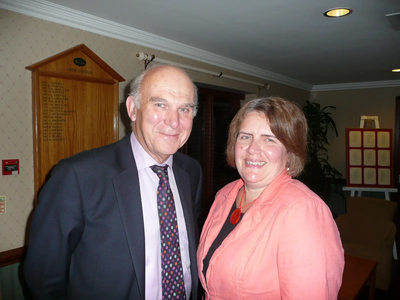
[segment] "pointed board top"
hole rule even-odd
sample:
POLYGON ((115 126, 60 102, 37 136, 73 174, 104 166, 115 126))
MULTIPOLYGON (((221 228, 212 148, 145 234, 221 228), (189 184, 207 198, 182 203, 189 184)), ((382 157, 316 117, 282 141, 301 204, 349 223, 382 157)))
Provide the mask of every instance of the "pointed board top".
POLYGON ((104 77, 110 77, 120 82, 126 81, 122 76, 121 76, 105 62, 84 44, 81 44, 31 65, 25 68, 31 71, 41 70, 60 73, 65 73, 65 72, 88 76, 93 75, 104 77))

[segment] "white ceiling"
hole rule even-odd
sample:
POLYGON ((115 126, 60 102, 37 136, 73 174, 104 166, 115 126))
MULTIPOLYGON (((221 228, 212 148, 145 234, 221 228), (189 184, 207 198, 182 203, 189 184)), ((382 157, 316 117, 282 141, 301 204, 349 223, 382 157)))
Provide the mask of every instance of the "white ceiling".
POLYGON ((99 32, 109 36, 113 30, 118 31, 122 37, 137 34, 137 43, 155 48, 154 44, 159 45, 158 49, 214 64, 253 75, 271 79, 275 76, 278 82, 292 82, 297 86, 310 88, 327 85, 341 85, 361 83, 372 86, 380 82, 388 85, 400 86, 400 73, 392 73, 391 69, 400 67, 400 30, 395 30, 385 15, 400 12, 400 1, 390 0, 257 0, 196 0, 68 0, 0 0, 4 4, 0 6, 29 14, 23 7, 30 6, 31 15, 36 8, 38 17, 50 19, 53 12, 53 20, 61 23, 73 14, 78 21, 71 20, 71 26, 80 27, 95 28, 98 21, 107 29, 99 32), (345 18, 324 18, 323 13, 330 8, 343 6, 353 9, 353 13, 345 18), (77 17, 77 11, 84 13, 77 17))

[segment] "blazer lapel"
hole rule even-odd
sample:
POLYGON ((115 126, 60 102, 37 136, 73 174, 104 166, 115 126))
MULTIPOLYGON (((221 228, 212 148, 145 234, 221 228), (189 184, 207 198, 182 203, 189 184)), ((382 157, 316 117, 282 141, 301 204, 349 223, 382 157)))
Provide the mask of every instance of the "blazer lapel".
POLYGON ((193 214, 194 212, 191 199, 190 182, 189 178, 189 174, 183 170, 178 166, 174 164, 174 169, 173 167, 175 179, 178 189, 185 218, 186 222, 186 226, 190 228, 194 228, 194 223, 193 214))
POLYGON ((197 273, 197 259, 196 255, 197 241, 195 230, 195 223, 193 215, 194 215, 194 209, 192 203, 191 195, 189 174, 177 165, 174 159, 174 164, 173 168, 175 179, 177 186, 180 198, 185 220, 187 233, 189 244, 189 253, 191 269, 192 282, 192 299, 197 299, 197 296, 193 291, 197 291, 198 286, 197 273))
POLYGON ((130 251, 137 282, 138 284, 142 299, 145 299, 145 246, 144 228, 139 181, 137 169, 131 149, 129 134, 119 144, 116 150, 116 162, 122 171, 113 178, 115 193, 121 216, 129 249, 130 251))

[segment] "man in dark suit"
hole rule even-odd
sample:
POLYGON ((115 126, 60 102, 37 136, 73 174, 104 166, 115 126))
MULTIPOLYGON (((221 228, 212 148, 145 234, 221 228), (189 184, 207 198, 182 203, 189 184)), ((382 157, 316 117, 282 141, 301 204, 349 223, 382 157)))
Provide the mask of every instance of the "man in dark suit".
POLYGON ((28 251, 24 265, 24 275, 33 299, 113 300, 132 299, 164 299, 162 284, 161 265, 160 227, 157 208, 157 191, 159 179, 149 166, 167 166, 169 182, 175 204, 183 275, 185 289, 181 299, 197 299, 198 281, 196 258, 197 236, 196 224, 202 187, 202 174, 199 162, 177 151, 189 138, 197 106, 197 89, 185 72, 173 66, 156 66, 146 71, 132 83, 131 93, 126 102, 128 113, 132 121, 133 132, 119 141, 110 145, 82 152, 59 162, 54 169, 50 178, 41 191, 38 204, 32 220, 28 251))

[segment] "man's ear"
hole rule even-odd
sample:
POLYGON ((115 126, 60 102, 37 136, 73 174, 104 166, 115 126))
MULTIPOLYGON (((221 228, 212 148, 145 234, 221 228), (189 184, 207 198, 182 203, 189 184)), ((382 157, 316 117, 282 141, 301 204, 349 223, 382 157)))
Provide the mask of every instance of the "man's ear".
POLYGON ((134 98, 133 96, 128 96, 127 101, 126 99, 126 104, 127 112, 132 122, 134 122, 136 119, 136 108, 134 98))

